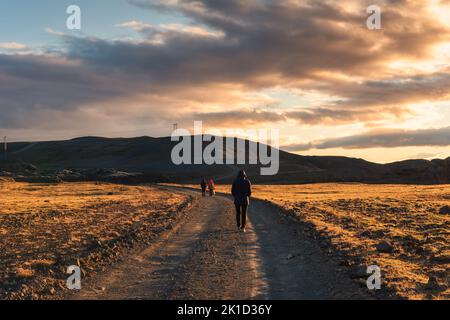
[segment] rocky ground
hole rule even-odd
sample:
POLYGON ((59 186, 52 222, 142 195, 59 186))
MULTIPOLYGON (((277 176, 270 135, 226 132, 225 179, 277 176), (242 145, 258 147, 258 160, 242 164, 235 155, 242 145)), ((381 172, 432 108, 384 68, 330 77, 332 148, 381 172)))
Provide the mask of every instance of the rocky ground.
POLYGON ((367 277, 366 269, 367 265, 377 265, 382 269, 383 289, 387 296, 412 299, 450 299, 450 185, 434 186, 384 185, 344 184, 314 184, 310 185, 254 186, 254 196, 277 204, 289 216, 309 227, 310 237, 321 243, 323 250, 331 252, 349 272, 356 281, 364 282, 367 277))
MULTIPOLYGON (((189 286, 181 293, 200 292, 199 297, 217 294, 201 276, 198 280, 189 270, 199 268, 199 274, 211 273, 218 277, 215 281, 232 280, 233 266, 217 265, 217 260, 231 261, 246 248, 252 248, 243 259, 258 264, 250 268, 262 282, 263 291, 271 298, 334 299, 363 297, 353 285, 366 292, 367 266, 376 265, 381 268, 382 289, 367 296, 377 298, 434 299, 449 299, 450 232, 450 187, 445 185, 437 186, 334 184, 254 186, 254 197, 264 200, 253 202, 250 208, 251 225, 245 242, 239 242, 240 236, 233 232, 233 207, 230 201, 217 198, 195 200, 192 192, 171 186, 131 186, 103 183, 55 183, 36 184, 14 182, 10 177, 2 177, 0 184, 0 299, 56 299, 65 297, 66 268, 71 265, 80 265, 84 279, 92 279, 94 298, 110 292, 98 279, 112 270, 120 272, 139 265, 127 263, 144 252, 146 257, 157 262, 155 266, 145 265, 135 273, 143 277, 134 279, 127 277, 128 272, 122 272, 131 283, 138 282, 144 297, 162 297, 157 293, 149 291, 148 282, 139 282, 147 273, 145 268, 161 268, 167 271, 159 257, 166 257, 169 265, 179 250, 173 245, 179 243, 189 259, 182 263, 191 267, 181 270, 189 286), (198 226, 205 216, 211 221, 198 230, 184 223, 187 216, 192 226, 198 226), (185 227, 181 235, 162 239, 180 225, 185 227), (156 256, 152 250, 157 244, 165 254, 156 256), (192 240, 192 246, 178 240, 184 237, 192 240), (226 248, 230 243, 234 243, 232 252, 226 248), (206 261, 198 266, 194 261, 206 261), (226 257, 233 252, 232 259, 226 257)), ((121 290, 123 277, 118 276, 115 287, 121 290)), ((218 190, 229 194, 230 186, 218 186, 218 190)), ((245 290, 254 290, 254 284, 249 283, 245 290)), ((237 292, 230 289, 228 298, 237 292)), ((160 284, 166 285, 165 278, 161 278, 160 284)))
POLYGON ((170 181, 167 177, 159 175, 148 174, 137 172, 125 172, 117 170, 113 168, 89 169, 74 169, 52 170, 41 170, 30 164, 26 164, 12 171, 5 171, 0 170, 0 180, 7 180, 20 182, 39 183, 50 183, 73 182, 83 182, 98 181, 114 183, 136 184, 137 183, 160 183, 170 181))
POLYGON ((130 256, 90 281, 83 281, 83 288, 68 297, 74 299, 171 299, 194 300, 202 299, 237 300, 267 299, 272 300, 282 299, 293 300, 316 299, 369 299, 376 298, 372 292, 352 281, 340 266, 321 250, 315 241, 308 240, 300 224, 288 222, 280 216, 279 210, 261 201, 254 201, 249 211, 249 219, 246 233, 237 229, 232 198, 223 196, 201 197, 199 192, 182 189, 175 190, 183 190, 194 198, 192 205, 174 229, 164 232, 158 241, 137 253, 130 256))
POLYGON ((173 192, 163 192, 159 188, 127 186, 102 183, 33 184, 13 182, 3 179, 0 183, 0 201, 2 205, 0 209, 0 299, 54 299, 66 292, 67 267, 71 265, 80 265, 83 276, 89 276, 105 270, 111 265, 127 256, 130 252, 146 246, 156 240, 163 231, 172 228, 180 215, 190 204, 191 198, 184 194, 173 192))

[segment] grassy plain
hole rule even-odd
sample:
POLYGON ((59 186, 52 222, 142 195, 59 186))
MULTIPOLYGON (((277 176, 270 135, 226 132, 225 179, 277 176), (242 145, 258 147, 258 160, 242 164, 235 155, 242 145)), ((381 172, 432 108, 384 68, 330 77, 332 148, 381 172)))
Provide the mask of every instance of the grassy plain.
POLYGON ((80 265, 84 274, 100 270, 119 257, 126 247, 132 247, 134 241, 146 241, 168 227, 175 219, 180 207, 188 201, 187 196, 179 193, 166 192, 156 187, 142 186, 129 186, 101 183, 32 184, 2 181, 0 187, 0 298, 11 299, 36 299, 53 295, 65 286, 66 268, 71 265, 80 265))

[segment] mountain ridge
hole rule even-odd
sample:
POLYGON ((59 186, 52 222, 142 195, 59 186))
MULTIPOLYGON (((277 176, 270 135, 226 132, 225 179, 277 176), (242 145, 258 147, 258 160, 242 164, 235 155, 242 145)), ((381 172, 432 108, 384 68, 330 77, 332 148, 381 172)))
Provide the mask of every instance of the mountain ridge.
MULTIPOLYGON (((157 138, 145 136, 130 138, 108 138, 92 136, 85 136, 68 140, 29 142, 15 142, 9 144, 7 157, 1 152, 0 171, 6 172, 10 171, 15 175, 28 175, 24 167, 31 164, 41 174, 55 174, 64 170, 78 171, 113 170, 144 175, 148 177, 164 177, 164 180, 179 182, 189 182, 198 180, 202 176, 212 177, 220 181, 229 182, 239 168, 245 169, 254 181, 264 183, 294 183, 339 182, 396 183, 439 184, 450 183, 450 158, 429 160, 419 159, 406 160, 383 164, 370 162, 363 159, 338 156, 303 156, 280 150, 280 170, 276 176, 260 176, 259 171, 262 165, 174 165, 170 157, 172 148, 179 142, 173 142, 170 137, 157 138)), ((203 148, 210 143, 203 143, 203 148)), ((249 148, 246 147, 247 158, 249 148)), ((248 140, 244 140, 248 146, 248 140)))

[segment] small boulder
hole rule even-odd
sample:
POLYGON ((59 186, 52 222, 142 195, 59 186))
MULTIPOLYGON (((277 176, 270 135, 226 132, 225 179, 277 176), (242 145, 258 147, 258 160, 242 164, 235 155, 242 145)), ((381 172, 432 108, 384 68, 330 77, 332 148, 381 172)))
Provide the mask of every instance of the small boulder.
POLYGON ((27 171, 36 171, 38 170, 37 167, 32 164, 27 164, 24 169, 27 171))
POLYGON ((286 257, 287 260, 290 260, 294 258, 295 256, 295 255, 291 253, 287 255, 289 256, 286 257))
POLYGON ((56 292, 55 288, 51 287, 50 287, 46 289, 46 293, 50 295, 55 295, 56 293, 56 292))
POLYGON ((381 241, 376 247, 377 251, 383 253, 390 253, 394 250, 394 246, 390 243, 386 241, 381 241))
POLYGON ((438 256, 433 256, 430 260, 430 262, 438 264, 450 264, 450 255, 436 255, 438 256))
POLYGON ((367 272, 367 267, 366 267, 362 265, 356 265, 352 267, 351 267, 349 271, 350 271, 350 277, 354 279, 365 278, 367 278, 368 277, 367 272))
POLYGON ((131 226, 132 231, 134 232, 138 231, 139 227, 140 229, 141 223, 137 221, 135 222, 133 222, 131 226))
POLYGON ((445 215, 446 215, 450 214, 450 206, 447 205, 443 206, 441 209, 440 207, 439 213, 445 215))
POLYGON ((428 290, 433 291, 437 290, 441 290, 442 288, 438 281, 436 277, 432 276, 430 276, 428 281, 426 285, 425 284, 425 289, 428 290))

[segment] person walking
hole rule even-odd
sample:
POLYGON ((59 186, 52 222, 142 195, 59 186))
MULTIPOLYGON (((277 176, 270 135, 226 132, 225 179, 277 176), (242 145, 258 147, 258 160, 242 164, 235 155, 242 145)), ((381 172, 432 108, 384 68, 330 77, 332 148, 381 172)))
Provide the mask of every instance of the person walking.
POLYGON ((208 186, 209 187, 209 191, 211 198, 215 193, 215 187, 213 179, 210 179, 208 186))
POLYGON ((252 193, 251 188, 251 183, 248 178, 244 170, 241 170, 233 183, 231 192, 234 198, 234 202, 236 209, 236 217, 237 227, 244 232, 246 232, 247 211, 249 204, 249 199, 252 193))
POLYGON ((201 184, 202 196, 205 197, 206 195, 207 183, 205 179, 203 178, 202 177, 201 184))

